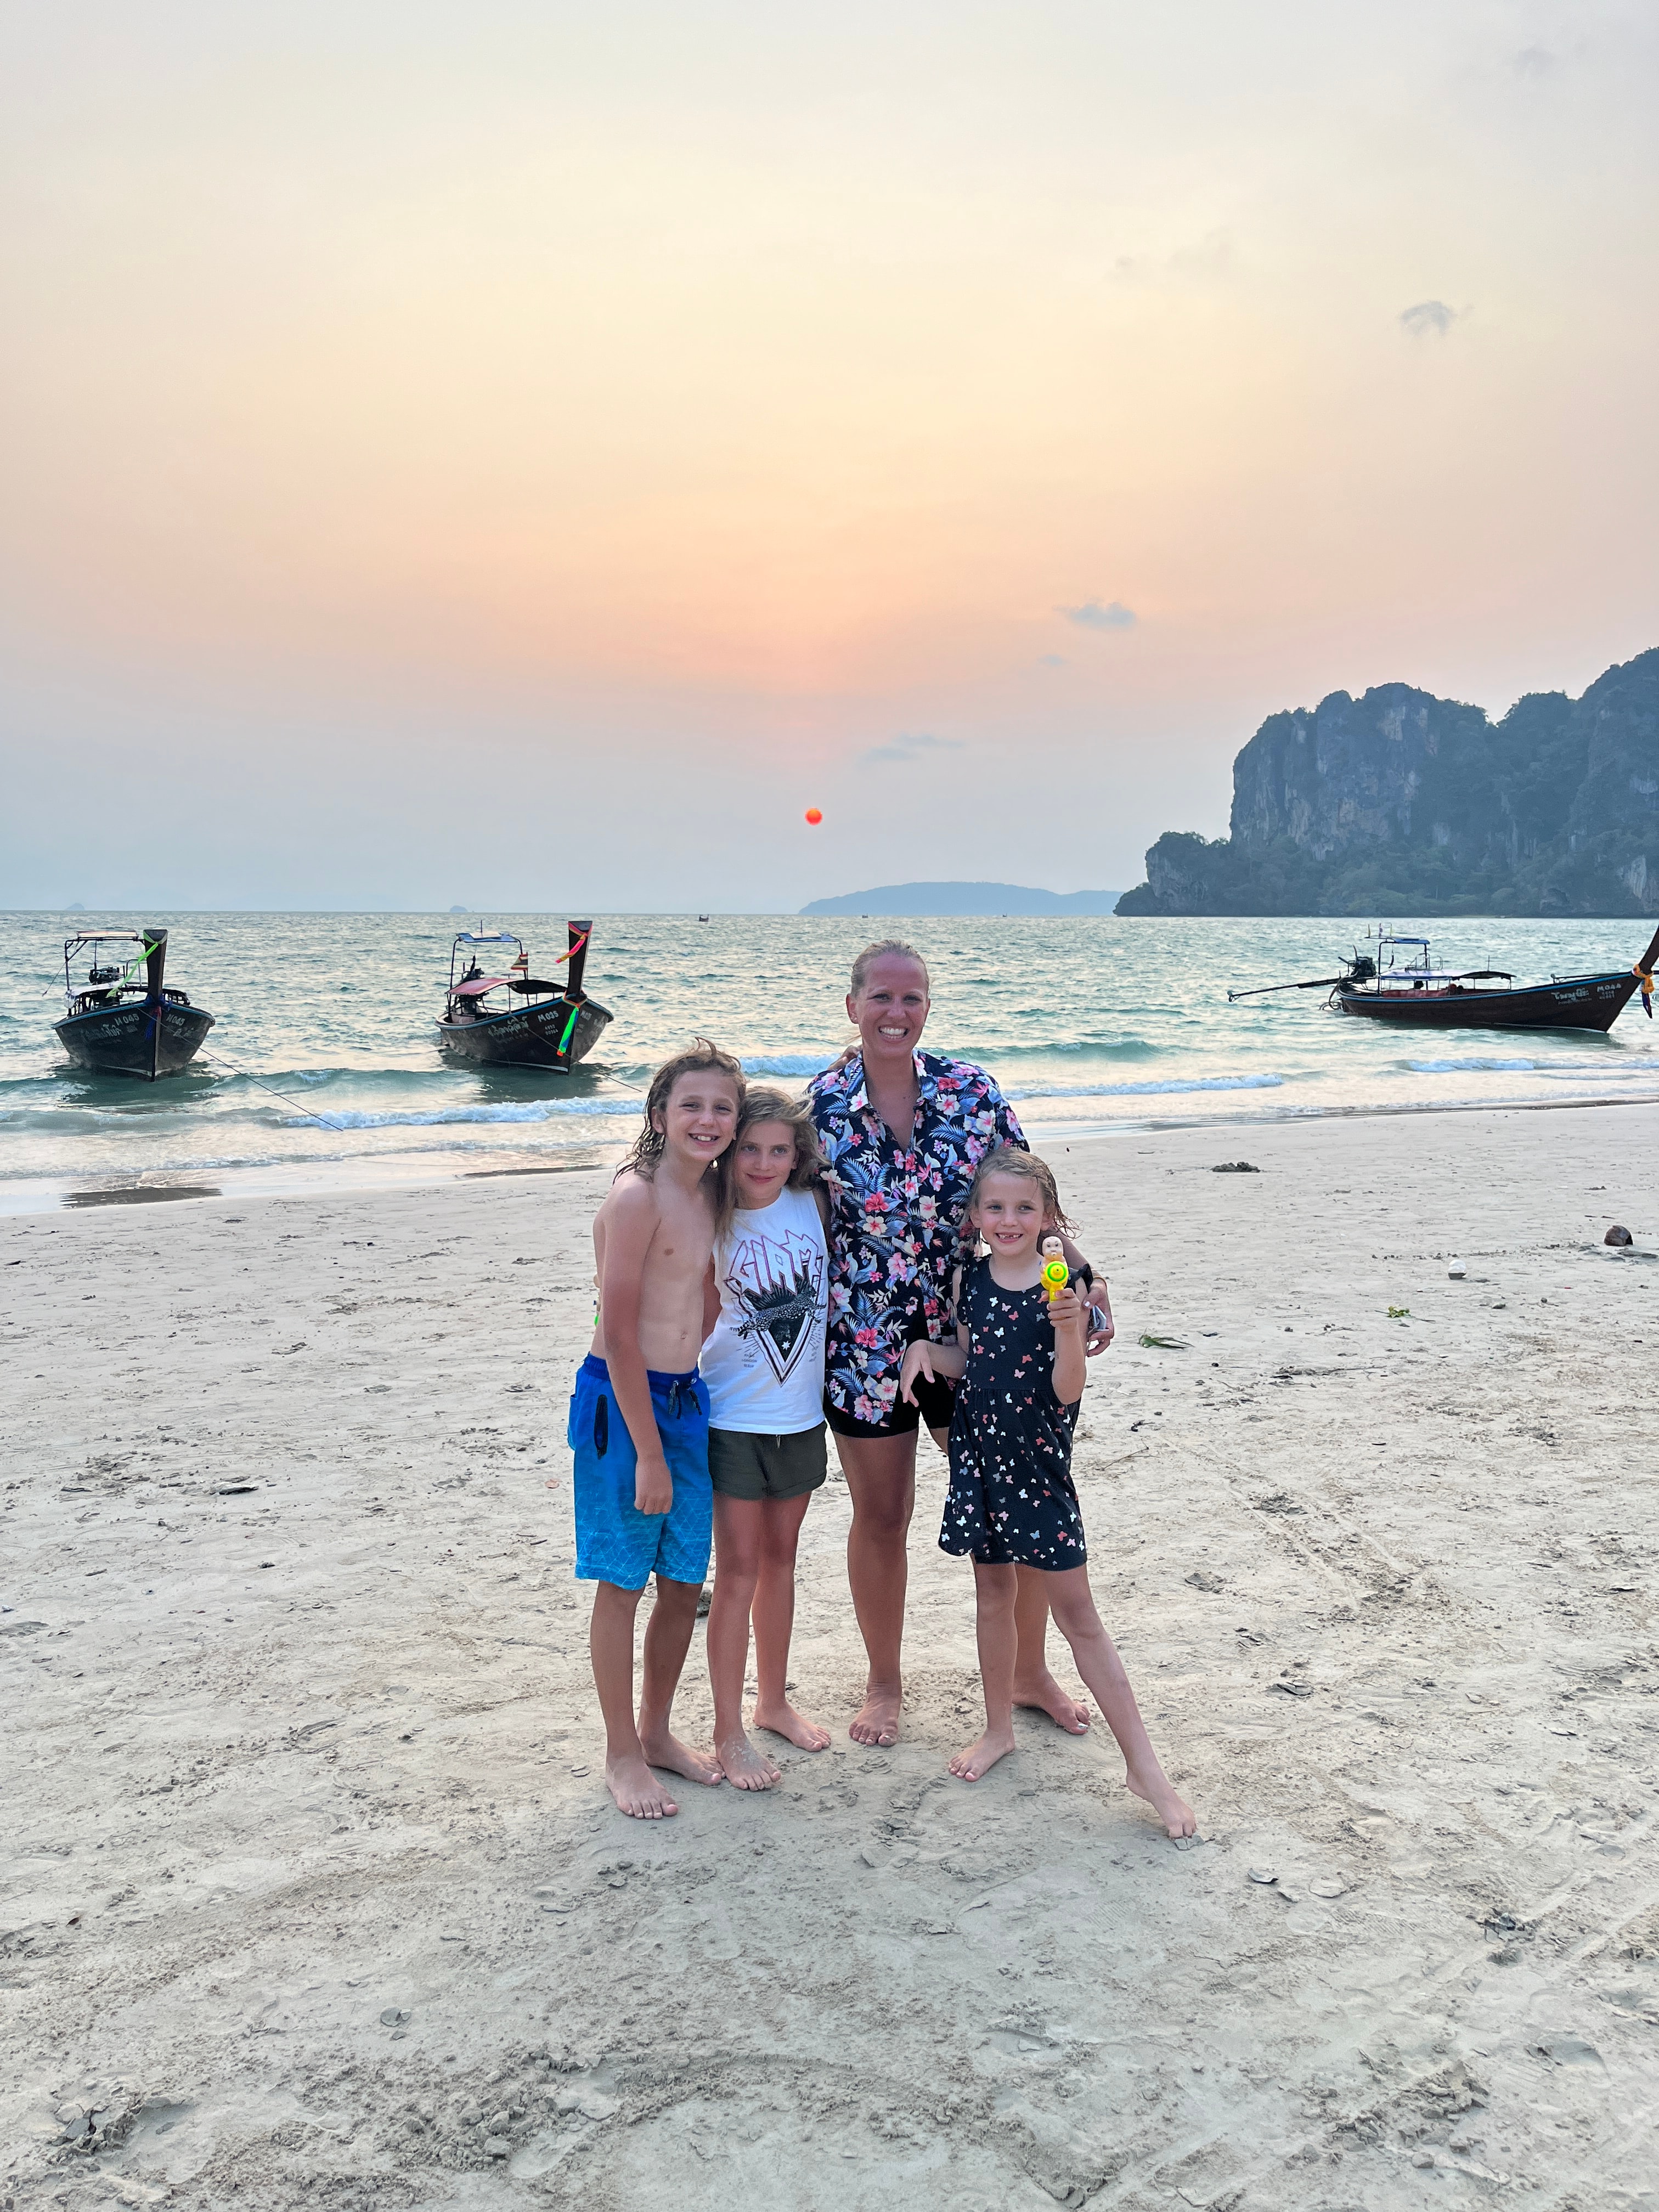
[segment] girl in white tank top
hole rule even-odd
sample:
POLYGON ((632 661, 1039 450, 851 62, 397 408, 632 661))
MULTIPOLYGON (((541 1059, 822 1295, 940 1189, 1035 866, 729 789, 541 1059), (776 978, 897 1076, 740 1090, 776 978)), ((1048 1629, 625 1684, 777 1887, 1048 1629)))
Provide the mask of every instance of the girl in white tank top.
POLYGON ((827 1208, 815 1130, 806 1105, 772 1089, 749 1091, 733 1146, 733 1212, 720 1226, 710 1269, 708 1304, 720 1306, 698 1364, 710 1398, 709 1466, 714 1487, 715 1580, 708 1630, 708 1662, 715 1709, 715 1753, 728 1779, 741 1789, 770 1789, 781 1771, 750 1742, 744 1726, 743 1694, 752 1618, 758 1690, 753 1723, 810 1752, 827 1747, 829 1733, 793 1710, 786 1690, 793 1609, 795 1553, 801 1521, 827 1470, 823 1396, 828 1294, 827 1208))

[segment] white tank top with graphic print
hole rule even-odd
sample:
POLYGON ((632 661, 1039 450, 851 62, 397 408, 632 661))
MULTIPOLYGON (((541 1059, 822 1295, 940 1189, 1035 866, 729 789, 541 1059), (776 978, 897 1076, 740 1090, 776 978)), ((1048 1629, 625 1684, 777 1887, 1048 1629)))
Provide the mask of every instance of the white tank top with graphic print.
POLYGON ((722 1308, 714 1330, 703 1346, 698 1364, 709 1394, 711 1426, 744 1433, 794 1434, 817 1427, 822 1422, 829 1258, 821 1217, 811 1193, 786 1188, 769 1207, 757 1211, 738 1208, 714 1255, 722 1308))

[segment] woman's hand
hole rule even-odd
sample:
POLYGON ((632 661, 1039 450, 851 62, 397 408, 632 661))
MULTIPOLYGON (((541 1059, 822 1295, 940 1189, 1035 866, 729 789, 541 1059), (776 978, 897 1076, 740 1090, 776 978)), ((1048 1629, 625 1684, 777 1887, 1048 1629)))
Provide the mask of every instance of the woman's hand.
POLYGON ((1088 1332, 1085 1343, 1085 1352, 1091 1357, 1109 1348, 1115 1338, 1115 1329, 1104 1280, 1097 1282, 1091 1291, 1087 1316, 1088 1332))
POLYGON ((900 1392, 906 1402, 916 1404, 914 1385, 919 1374, 932 1384, 938 1380, 933 1362, 933 1347, 927 1340, 920 1339, 911 1343, 904 1354, 900 1374, 900 1392))

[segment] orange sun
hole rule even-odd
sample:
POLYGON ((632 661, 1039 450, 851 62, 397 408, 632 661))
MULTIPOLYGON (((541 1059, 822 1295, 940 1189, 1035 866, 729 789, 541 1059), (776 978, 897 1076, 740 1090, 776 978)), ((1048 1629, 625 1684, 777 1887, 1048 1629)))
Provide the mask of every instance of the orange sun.
POLYGON ((814 805, 805 810, 805 819, 809 825, 818 826, 823 819, 822 811, 814 805))

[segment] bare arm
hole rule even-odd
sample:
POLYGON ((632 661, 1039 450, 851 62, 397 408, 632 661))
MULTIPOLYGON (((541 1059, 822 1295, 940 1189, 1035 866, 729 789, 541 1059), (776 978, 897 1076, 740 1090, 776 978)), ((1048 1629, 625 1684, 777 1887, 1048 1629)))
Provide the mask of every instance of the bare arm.
POLYGON ((712 1257, 703 1284, 703 1316, 701 1342, 706 1344, 717 1325, 721 1308, 721 1299, 712 1257))
POLYGON ((941 1378, 959 1380, 965 1371, 967 1353, 963 1342, 951 1345, 918 1340, 908 1346, 901 1368, 900 1389, 907 1402, 915 1403, 915 1383, 919 1374, 930 1382, 941 1378))
POLYGON ((1052 1378, 1055 1395, 1063 1405, 1074 1405, 1081 1399, 1086 1382, 1085 1320, 1087 1310, 1075 1290, 1066 1289, 1051 1302, 1047 1311, 1054 1332, 1054 1355, 1052 1378))
POLYGON ((636 1182, 613 1194, 614 1210, 606 1224, 601 1281, 601 1299, 606 1362, 613 1395, 636 1451, 635 1509, 644 1513, 665 1513, 672 1506, 672 1486, 658 1431, 645 1360, 639 1341, 640 1308, 644 1262, 658 1224, 658 1208, 649 1186, 636 1182))

